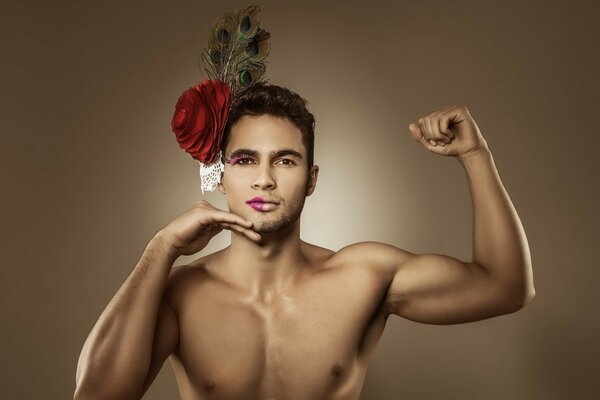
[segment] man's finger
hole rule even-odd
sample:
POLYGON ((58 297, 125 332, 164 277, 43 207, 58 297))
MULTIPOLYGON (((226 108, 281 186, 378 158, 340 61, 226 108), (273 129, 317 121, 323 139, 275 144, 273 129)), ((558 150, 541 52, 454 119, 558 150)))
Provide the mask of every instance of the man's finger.
POLYGON ((418 121, 418 125, 423 137, 424 137, 426 141, 429 141, 431 138, 432 140, 430 133, 427 128, 424 118, 420 118, 418 121))
POLYGON ((427 121, 428 127, 432 135, 432 138, 436 141, 439 146, 442 142, 446 144, 450 142, 450 137, 441 132, 440 125, 440 119, 443 112, 434 112, 431 116, 427 117, 427 121))
POLYGON ((418 125, 414 123, 410 123, 409 126, 409 130, 415 141, 421 141, 421 139, 423 136, 423 135, 418 125))
POLYGON ((238 225, 234 223, 222 222, 221 225, 222 226, 226 229, 235 231, 246 236, 250 239, 256 241, 260 240, 261 238, 260 234, 250 229, 247 229, 238 225))
POLYGON ((449 129, 450 122, 450 117, 448 114, 444 114, 440 116, 439 121, 439 126, 440 132, 448 136, 449 137, 453 139, 454 135, 451 129, 449 129))
POLYGON ((211 212, 211 218, 216 221, 221 222, 227 222, 237 224, 241 226, 248 227, 252 227, 252 222, 249 221, 233 213, 221 210, 215 209, 213 214, 211 212))
POLYGON ((424 122, 427 130, 429 132, 430 138, 436 141, 439 139, 439 132, 436 132, 435 128, 436 128, 432 122, 433 118, 431 117, 426 117, 424 122))

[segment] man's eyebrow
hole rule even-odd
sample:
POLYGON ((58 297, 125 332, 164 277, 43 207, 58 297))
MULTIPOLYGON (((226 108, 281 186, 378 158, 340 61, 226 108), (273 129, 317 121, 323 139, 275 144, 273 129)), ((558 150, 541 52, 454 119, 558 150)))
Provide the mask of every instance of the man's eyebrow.
POLYGON ((299 159, 303 159, 302 154, 292 149, 283 149, 276 151, 272 152, 272 155, 275 157, 289 156, 293 156, 299 159))
MULTIPOLYGON (((299 159, 303 159, 302 155, 298 151, 291 149, 282 149, 275 151, 271 152, 271 156, 274 158, 285 156, 293 156, 299 159)), ((257 157, 259 152, 249 149, 241 148, 234 151, 229 154, 228 158, 232 158, 242 156, 248 156, 257 157)))
POLYGON ((251 156, 255 157, 258 153, 256 151, 248 149, 241 148, 236 150, 229 153, 228 157, 229 159, 241 156, 251 156))

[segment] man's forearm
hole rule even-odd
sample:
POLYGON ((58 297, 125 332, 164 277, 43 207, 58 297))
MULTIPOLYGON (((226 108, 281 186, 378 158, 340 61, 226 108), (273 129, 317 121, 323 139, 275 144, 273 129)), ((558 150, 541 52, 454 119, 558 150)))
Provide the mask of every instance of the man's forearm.
POLYGON ((474 212, 473 219, 473 232, 474 236, 473 251, 473 261, 481 266, 501 284, 506 285, 517 304, 526 303, 535 293, 530 252, 525 232, 518 215, 502 183, 490 151, 486 147, 457 158, 465 169, 468 179, 474 212))
POLYGON ((134 398, 141 390, 150 364, 157 314, 170 271, 176 258, 156 236, 150 241, 141 258, 127 279, 111 300, 99 318, 89 335, 83 347, 77 369, 75 398, 134 398))

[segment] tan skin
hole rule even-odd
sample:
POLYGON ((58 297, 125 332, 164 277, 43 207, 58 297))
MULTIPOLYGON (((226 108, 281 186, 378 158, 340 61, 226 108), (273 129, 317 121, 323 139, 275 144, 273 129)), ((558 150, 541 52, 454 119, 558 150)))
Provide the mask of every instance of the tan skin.
MULTIPOLYGON (((299 215, 305 198, 315 191, 319 168, 314 165, 309 172, 300 132, 289 120, 266 115, 242 118, 232 129, 225 156, 239 149, 250 149, 256 153, 226 164, 219 190, 227 197, 229 211, 220 210, 203 200, 166 226, 154 237, 145 253, 147 259, 164 266, 160 273, 151 267, 138 277, 134 273, 145 266, 140 262, 129 279, 137 290, 156 275, 155 293, 164 293, 157 308, 154 337, 145 345, 152 349, 148 365, 126 379, 114 379, 114 392, 123 398, 139 398, 147 390, 169 355, 182 399, 358 399, 369 362, 391 314, 426 324, 452 324, 474 321, 514 312, 522 307, 535 295, 527 242, 518 217, 498 177, 488 146, 466 107, 450 106, 431 114, 408 126, 412 137, 433 154, 456 157, 466 170, 475 207, 473 262, 435 254, 415 254, 387 244, 372 242, 355 243, 336 252, 301 241, 299 215), (178 256, 195 254, 223 229, 231 230, 231 246, 178 268, 169 268, 178 256), (279 203, 266 213, 253 209, 244 202, 258 195, 279 203), (282 149, 296 150, 302 157, 274 154, 282 149), (284 221, 270 233, 275 221, 284 221)), ((86 382, 87 371, 91 362, 79 361, 78 382, 86 382)), ((135 368, 123 361, 123 374, 135 368)), ((80 393, 93 393, 94 384, 88 383, 89 390, 80 389, 80 393)), ((100 347, 90 338, 88 348, 100 347)))

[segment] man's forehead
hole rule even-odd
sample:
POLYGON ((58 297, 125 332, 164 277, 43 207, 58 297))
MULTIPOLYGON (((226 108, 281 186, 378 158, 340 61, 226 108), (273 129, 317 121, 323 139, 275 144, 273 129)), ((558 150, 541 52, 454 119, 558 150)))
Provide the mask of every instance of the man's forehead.
POLYGON ((259 116, 245 116, 232 127, 227 147, 229 153, 241 148, 251 150, 257 153, 264 154, 277 152, 288 149, 302 153, 305 152, 301 131, 290 121, 284 118, 274 117, 267 115, 259 116))

